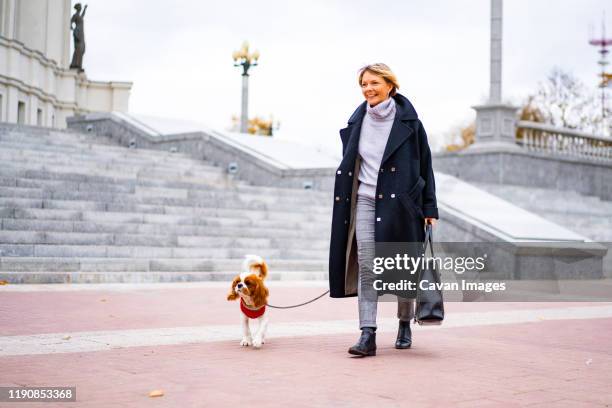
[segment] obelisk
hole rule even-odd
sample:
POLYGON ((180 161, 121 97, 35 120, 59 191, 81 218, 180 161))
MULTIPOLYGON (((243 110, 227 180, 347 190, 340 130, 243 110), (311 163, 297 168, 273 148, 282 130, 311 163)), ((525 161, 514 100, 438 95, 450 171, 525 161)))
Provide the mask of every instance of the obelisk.
POLYGON ((502 86, 502 45, 503 27, 502 23, 503 15, 503 0, 491 0, 491 18, 490 51, 490 90, 489 103, 501 104, 502 86))
POLYGON ((476 111, 476 131, 475 142, 467 150, 471 152, 483 150, 519 150, 515 142, 516 116, 518 107, 502 103, 502 49, 503 27, 503 0, 491 0, 490 37, 490 82, 489 99, 485 105, 473 106, 476 111))

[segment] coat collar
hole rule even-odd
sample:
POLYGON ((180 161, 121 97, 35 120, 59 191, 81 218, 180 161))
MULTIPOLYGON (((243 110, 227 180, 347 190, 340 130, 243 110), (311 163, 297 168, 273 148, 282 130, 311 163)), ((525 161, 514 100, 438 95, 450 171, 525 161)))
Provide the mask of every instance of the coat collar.
MULTIPOLYGON (((384 153, 382 158, 381 165, 394 153, 397 148, 412 135, 412 128, 407 124, 403 122, 418 119, 417 113, 413 106, 407 98, 398 93, 393 97, 396 103, 396 113, 384 153)), ((340 131, 341 138, 347 146, 347 151, 345 155, 351 160, 354 160, 358 148, 361 124, 366 111, 366 102, 364 101, 354 112, 348 122, 348 127, 340 131)))
MULTIPOLYGON (((398 93, 393 97, 396 103, 396 118, 403 120, 413 120, 418 118, 417 113, 410 101, 405 97, 398 93)), ((356 123, 363 119, 364 114, 365 116, 367 102, 365 101, 361 103, 351 116, 348 121, 349 125, 356 123)))

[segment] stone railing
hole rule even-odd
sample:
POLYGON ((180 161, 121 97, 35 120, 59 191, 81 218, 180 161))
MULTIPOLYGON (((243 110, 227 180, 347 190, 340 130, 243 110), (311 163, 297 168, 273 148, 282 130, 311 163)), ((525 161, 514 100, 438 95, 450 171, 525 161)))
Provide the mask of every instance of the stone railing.
POLYGON ((524 186, 549 189, 574 191, 587 196, 596 196, 603 200, 612 200, 612 139, 592 135, 533 122, 520 121, 515 124, 517 128, 516 137, 512 143, 491 143, 491 148, 482 150, 470 149, 478 143, 460 151, 435 153, 433 161, 434 170, 452 175, 462 180, 474 182, 524 186))
POLYGON ((564 128, 558 128, 553 126, 535 122, 523 121, 517 123, 517 131, 516 142, 527 150, 531 151, 547 153, 554 155, 573 157, 598 161, 612 162, 612 138, 608 138, 592 135, 587 133, 564 128))

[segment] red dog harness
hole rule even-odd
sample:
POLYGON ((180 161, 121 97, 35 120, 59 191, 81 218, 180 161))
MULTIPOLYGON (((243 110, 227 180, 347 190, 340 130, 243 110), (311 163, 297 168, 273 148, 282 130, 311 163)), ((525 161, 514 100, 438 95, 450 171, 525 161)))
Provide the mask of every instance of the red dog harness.
POLYGON ((252 319, 255 319, 260 317, 264 314, 266 305, 264 305, 257 309, 252 309, 250 308, 245 304, 243 299, 241 297, 240 305, 241 311, 248 317, 252 319))

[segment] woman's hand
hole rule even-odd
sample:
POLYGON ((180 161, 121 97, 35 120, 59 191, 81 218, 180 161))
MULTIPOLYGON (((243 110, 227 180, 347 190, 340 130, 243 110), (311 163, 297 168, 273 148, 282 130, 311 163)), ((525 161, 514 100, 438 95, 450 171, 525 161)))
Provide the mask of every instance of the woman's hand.
POLYGON ((425 218, 425 224, 431 224, 433 228, 434 227, 437 220, 434 218, 425 218))

